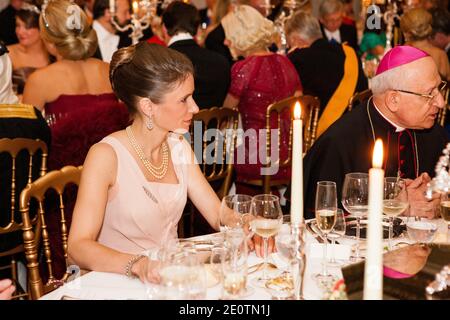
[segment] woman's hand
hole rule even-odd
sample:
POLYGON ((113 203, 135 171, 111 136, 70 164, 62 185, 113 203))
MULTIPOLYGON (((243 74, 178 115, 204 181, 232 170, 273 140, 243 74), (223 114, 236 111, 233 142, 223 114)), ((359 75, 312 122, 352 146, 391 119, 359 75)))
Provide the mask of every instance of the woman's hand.
POLYGON ((131 273, 139 278, 142 282, 159 283, 160 281, 160 276, 159 272, 160 266, 160 261, 143 258, 138 261, 133 265, 131 269, 131 273))
POLYGON ((10 300, 14 291, 15 291, 15 287, 10 279, 5 279, 0 281, 0 300, 10 300))

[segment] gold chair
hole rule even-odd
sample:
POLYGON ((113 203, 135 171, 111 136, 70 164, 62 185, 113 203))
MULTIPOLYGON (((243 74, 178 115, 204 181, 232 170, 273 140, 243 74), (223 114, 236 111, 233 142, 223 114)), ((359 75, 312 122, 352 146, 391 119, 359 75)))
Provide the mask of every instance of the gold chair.
POLYGON ((369 89, 368 89, 361 92, 358 92, 356 93, 350 98, 348 106, 348 111, 350 111, 357 105, 363 102, 368 100, 372 95, 372 91, 369 89))
MULTIPOLYGON (((293 96, 269 105, 266 111, 266 137, 267 135, 266 152, 267 160, 264 166, 268 168, 271 167, 271 130, 280 128, 281 120, 281 115, 285 110, 289 110, 292 116, 295 102, 299 101, 301 105, 302 111, 301 117, 304 125, 303 134, 303 154, 305 154, 313 144, 316 138, 318 119, 320 108, 320 102, 317 97, 309 96, 303 96, 297 97, 293 96), (271 118, 274 113, 276 114, 278 127, 274 128, 271 125, 271 118)), ((285 185, 289 184, 290 179, 272 179, 271 175, 264 175, 262 179, 258 179, 242 181, 245 184, 261 187, 263 188, 264 193, 270 193, 271 187, 285 185)), ((288 156, 284 159, 280 159, 279 168, 287 167, 291 166, 292 158, 292 121, 290 121, 288 151, 288 156)), ((278 141, 282 141, 281 136, 281 130, 278 130, 278 141)), ((278 154, 280 154, 280 146, 278 146, 278 154)))
POLYGON ((193 116, 193 126, 191 126, 191 146, 198 157, 198 141, 201 141, 202 153, 200 167, 207 181, 211 183, 215 189, 220 199, 227 194, 231 186, 231 182, 233 170, 233 160, 236 143, 239 113, 238 111, 227 108, 222 108, 212 107, 214 108, 199 110, 201 111, 193 116), (215 134, 215 139, 210 142, 211 138, 204 134, 206 130, 215 134), (211 157, 208 157, 208 151, 212 151, 211 157), (212 149, 210 144, 214 144, 212 149))
POLYGON ((20 196, 20 211, 22 215, 23 224, 22 228, 23 232, 24 246, 27 263, 28 275, 28 281, 31 298, 36 299, 60 286, 70 275, 67 271, 61 279, 56 279, 53 273, 51 246, 45 215, 45 197, 48 190, 52 189, 57 192, 59 199, 60 227, 63 248, 66 267, 68 266, 67 244, 69 227, 66 220, 65 207, 63 196, 65 189, 72 184, 78 186, 80 179, 82 167, 67 166, 59 170, 51 171, 26 187, 22 192, 20 196), (45 284, 39 271, 39 253, 42 246, 48 273, 48 279, 45 284), (30 216, 30 199, 36 199, 38 203, 38 211, 34 220, 30 216))
POLYGON ((442 126, 444 127, 448 109, 449 107, 448 101, 450 89, 447 86, 443 94, 445 103, 443 108, 439 110, 437 118, 437 123, 442 126))
MULTIPOLYGON (((20 216, 18 202, 21 190, 39 176, 43 176, 47 170, 47 160, 48 152, 46 143, 40 140, 36 140, 24 138, 16 138, 12 139, 4 138, 0 140, 0 153, 2 157, 1 161, 7 164, 11 163, 10 177, 5 181, 1 181, 4 186, 8 185, 11 187, 0 190, 2 201, 8 201, 8 197, 10 202, 5 204, 0 211, 2 217, 0 220, 8 223, 6 225, 0 223, 0 238, 6 239, 3 242, 15 241, 17 236, 17 245, 4 251, 0 251, 0 259, 11 259, 10 263, 0 266, 0 270, 11 269, 11 278, 15 282, 17 290, 13 298, 27 297, 26 288, 17 287, 18 283, 17 272, 17 257, 24 252, 24 248, 21 238, 22 220, 20 216), (36 167, 36 161, 40 162, 40 167, 36 167)), ((6 170, 1 173, 6 175, 6 170)))
MULTIPOLYGON (((237 132, 239 115, 238 111, 227 108, 212 107, 212 108, 200 110, 193 118, 193 124, 190 129, 191 137, 191 145, 203 174, 221 200, 227 194, 231 186, 233 171, 233 160, 236 143, 237 132), (205 134, 206 132, 215 134, 214 139, 205 134)), ((192 202, 188 200, 184 213, 178 225, 178 234, 180 238, 188 237, 194 235, 194 220, 197 211, 192 202)), ((213 231, 205 220, 200 217, 200 221, 195 224, 201 228, 202 233, 208 233, 213 231)))

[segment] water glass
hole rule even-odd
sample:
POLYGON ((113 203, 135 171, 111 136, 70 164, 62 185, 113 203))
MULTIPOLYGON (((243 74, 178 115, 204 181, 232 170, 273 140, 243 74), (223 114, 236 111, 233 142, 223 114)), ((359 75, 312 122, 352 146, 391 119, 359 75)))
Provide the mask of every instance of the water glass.
POLYGON ((198 299, 205 299, 206 295, 207 285, 206 272, 203 263, 200 261, 198 253, 194 248, 188 245, 184 245, 180 244, 176 245, 171 245, 164 248, 162 253, 160 274, 161 280, 161 285, 163 289, 163 299, 185 300, 198 299))
POLYGON ((357 261, 361 259, 360 252, 360 241, 361 219, 363 217, 368 213, 368 173, 349 173, 345 175, 345 177, 342 192, 342 204, 346 211, 356 218, 357 225, 356 234, 356 238, 357 242, 356 246, 355 255, 351 257, 353 261, 357 261))
POLYGON ((247 195, 241 194, 236 194, 234 195, 229 195, 225 196, 222 200, 219 214, 220 224, 220 231, 224 231, 228 229, 238 228, 242 228, 246 220, 245 218, 250 215, 252 197, 247 195))
POLYGON ((247 282, 248 266, 247 262, 248 258, 248 252, 245 233, 243 235, 239 244, 237 244, 237 239, 235 238, 231 241, 225 241, 225 249, 220 253, 222 272, 221 278, 222 286, 222 299, 229 300, 238 299, 249 293, 247 286, 247 282))
POLYGON ((417 243, 425 244, 430 243, 433 241, 438 229, 439 225, 436 220, 430 219, 421 218, 416 216, 408 216, 406 225, 408 236, 411 240, 417 243))

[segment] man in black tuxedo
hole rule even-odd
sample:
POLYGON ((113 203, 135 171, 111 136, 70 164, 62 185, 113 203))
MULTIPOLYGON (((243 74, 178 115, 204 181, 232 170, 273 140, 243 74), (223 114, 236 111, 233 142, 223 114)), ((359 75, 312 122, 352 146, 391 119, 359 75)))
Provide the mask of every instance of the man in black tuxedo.
POLYGON ((195 85, 195 89, 193 97, 200 109, 205 108, 209 108, 214 106, 221 107, 226 96, 230 80, 230 66, 225 57, 215 52, 202 48, 195 42, 194 37, 196 35, 200 21, 200 19, 197 9, 193 6, 180 1, 173 1, 162 14, 163 30, 164 35, 167 40, 168 47, 176 50, 186 55, 192 61, 195 71, 194 77, 195 85))
POLYGON ((19 42, 15 32, 15 16, 17 12, 21 7, 24 1, 22 0, 11 0, 9 5, 0 12, 0 39, 7 45, 11 45, 19 42))
MULTIPOLYGON (((129 31, 125 32, 117 32, 111 21, 113 17, 110 10, 109 4, 109 0, 95 0, 93 8, 93 29, 96 31, 99 45, 94 55, 94 57, 109 63, 113 54, 117 49, 131 45, 131 40, 129 36, 129 31)), ((130 21, 130 6, 128 0, 117 0, 116 2, 115 12, 116 22, 120 25, 124 25, 130 21)))
POLYGON ((344 8, 343 3, 339 0, 324 0, 321 4, 319 10, 319 18, 321 25, 322 32, 325 39, 326 39, 332 43, 346 43, 358 52, 357 29, 353 26, 347 25, 342 23, 344 14, 344 8))
MULTIPOLYGON (((321 114, 343 79, 346 56, 342 45, 333 44, 323 38, 319 24, 316 18, 309 14, 304 12, 297 12, 286 23, 286 34, 288 42, 291 48, 288 57, 294 65, 302 82, 304 94, 316 96, 320 99, 321 105, 321 114)), ((359 59, 355 59, 357 64, 355 68, 357 72, 357 79, 354 83, 353 89, 348 92, 347 102, 350 97, 356 92, 364 91, 368 86, 367 80, 362 69, 361 63, 359 59)), ((356 56, 356 54, 352 48, 348 47, 349 50, 356 56)))

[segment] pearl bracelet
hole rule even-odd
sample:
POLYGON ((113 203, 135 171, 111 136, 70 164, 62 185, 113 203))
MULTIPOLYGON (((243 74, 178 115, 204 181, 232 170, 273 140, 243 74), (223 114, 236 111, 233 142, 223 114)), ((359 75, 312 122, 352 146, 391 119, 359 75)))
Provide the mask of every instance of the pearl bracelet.
POLYGON ((137 262, 143 258, 147 257, 144 255, 139 254, 132 257, 128 262, 125 268, 125 275, 130 278, 137 278, 131 272, 132 266, 137 262))

